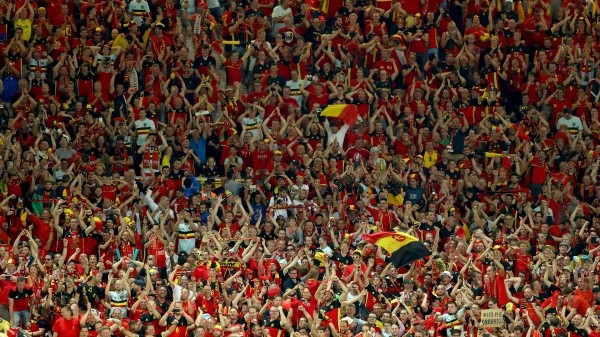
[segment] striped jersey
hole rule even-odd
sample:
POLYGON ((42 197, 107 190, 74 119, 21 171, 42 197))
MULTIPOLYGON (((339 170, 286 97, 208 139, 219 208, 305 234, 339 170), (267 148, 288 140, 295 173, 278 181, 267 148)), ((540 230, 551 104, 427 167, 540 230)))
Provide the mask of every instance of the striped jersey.
POLYGON ((129 12, 133 16, 133 20, 140 26, 143 22, 143 15, 150 12, 149 6, 146 0, 142 0, 140 1, 134 0, 129 3, 129 12))
POLYGON ((114 291, 110 291, 109 296, 110 303, 111 307, 111 314, 117 310, 121 310, 121 317, 126 317, 127 315, 128 295, 127 291, 123 289, 119 291, 115 290, 114 291))
POLYGON ((137 142, 136 142, 138 146, 142 146, 146 141, 147 139, 147 135, 151 132, 156 130, 155 122, 147 118, 143 120, 136 120, 135 123, 135 128, 137 136, 137 142))
POLYGON ((178 251, 180 252, 184 251, 189 254, 190 254, 195 247, 196 241, 196 233, 190 225, 185 222, 181 222, 178 227, 178 251))

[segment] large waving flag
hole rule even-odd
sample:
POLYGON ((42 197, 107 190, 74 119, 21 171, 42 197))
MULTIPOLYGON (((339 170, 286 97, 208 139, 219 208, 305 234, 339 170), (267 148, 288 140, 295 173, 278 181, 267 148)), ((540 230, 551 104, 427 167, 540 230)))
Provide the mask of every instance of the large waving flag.
POLYGON ((379 232, 381 233, 367 234, 363 234, 362 238, 364 241, 372 243, 386 250, 391 255, 391 259, 394 265, 397 267, 403 266, 417 260, 431 255, 431 253, 419 239, 405 233, 399 232, 379 232))
POLYGON ((334 105, 329 105, 321 112, 321 116, 330 117, 336 117, 343 121, 346 125, 347 124, 353 127, 356 122, 358 118, 358 109, 356 105, 352 104, 332 104, 334 105))

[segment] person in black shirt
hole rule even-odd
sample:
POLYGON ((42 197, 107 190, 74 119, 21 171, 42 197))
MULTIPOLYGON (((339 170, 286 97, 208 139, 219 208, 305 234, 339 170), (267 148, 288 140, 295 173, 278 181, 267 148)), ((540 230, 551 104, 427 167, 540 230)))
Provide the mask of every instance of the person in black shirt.
POLYGON ((86 310, 88 302, 95 306, 96 302, 105 298, 105 293, 103 289, 98 286, 101 281, 102 275, 96 271, 94 272, 83 283, 78 286, 77 291, 76 298, 78 302, 78 305, 81 310, 86 310))
POLYGON ((188 314, 182 307, 180 302, 174 306, 166 311, 162 316, 159 322, 160 326, 168 326, 175 325, 178 327, 182 327, 186 328, 194 323, 194 319, 188 315, 188 314))
POLYGON ((513 20, 519 25, 521 24, 518 13, 517 12, 513 10, 513 1, 511 0, 506 0, 504 3, 503 7, 503 11, 498 11, 496 15, 496 18, 500 18, 505 22, 512 19, 513 20))
POLYGON ((276 90, 280 92, 282 92, 284 87, 285 87, 286 81, 283 77, 279 76, 278 71, 278 65, 276 64, 271 64, 270 67, 270 73, 268 77, 267 78, 267 85, 270 91, 272 91, 276 90))
POLYGON ((201 74, 207 73, 211 65, 216 67, 216 59, 211 55, 211 47, 206 44, 202 46, 202 50, 200 55, 198 55, 194 61, 193 67, 201 74))
POLYGON ((306 41, 315 44, 319 44, 321 40, 321 36, 324 32, 325 18, 321 16, 311 19, 305 16, 304 24, 307 29, 305 36, 306 41))
MULTIPOLYGON (((265 327, 269 332, 273 330, 278 331, 283 331, 287 336, 287 332, 284 330, 286 325, 288 324, 287 318, 281 306, 277 307, 273 306, 269 310, 269 317, 263 320, 261 325, 265 327)), ((278 335, 278 334, 269 333, 271 336, 278 335)))
POLYGON ((217 164, 215 159, 211 157, 209 157, 206 164, 201 168, 200 172, 200 176, 207 178, 214 178, 218 177, 222 175, 222 170, 217 164))
POLYGON ((31 319, 29 320, 29 324, 28 330, 32 332, 38 331, 42 332, 41 336, 45 335, 45 332, 50 331, 50 326, 48 322, 44 318, 41 314, 42 310, 42 307, 36 305, 32 307, 31 315, 31 319))
POLYGON ((200 86, 201 82, 199 78, 193 74, 193 70, 189 64, 185 64, 183 68, 183 73, 181 77, 182 86, 181 90, 188 102, 194 102, 194 96, 197 88, 200 86))
POLYGON ((294 266, 287 271, 287 276, 283 283, 283 289, 282 289, 284 292, 295 287, 299 284, 298 271, 294 266))
POLYGON ((267 55, 265 51, 263 50, 259 50, 254 44, 253 46, 257 51, 257 60, 252 71, 253 78, 255 79, 260 78, 265 71, 271 68, 271 65, 274 63, 269 59, 267 59, 267 55))

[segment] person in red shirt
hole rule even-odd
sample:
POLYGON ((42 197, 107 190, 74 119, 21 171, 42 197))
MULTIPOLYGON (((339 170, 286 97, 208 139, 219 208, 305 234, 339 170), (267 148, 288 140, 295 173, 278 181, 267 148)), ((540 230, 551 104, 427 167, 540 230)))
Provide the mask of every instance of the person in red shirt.
POLYGON ((252 153, 252 158, 253 168, 256 173, 267 168, 270 160, 273 156, 273 154, 268 147, 268 145, 263 141, 259 141, 256 149, 255 150, 253 144, 251 145, 252 153))
POLYGON ((378 226, 378 230, 385 231, 390 231, 394 227, 401 223, 396 214, 396 213, 388 209, 388 201, 385 199, 380 199, 378 203, 378 208, 373 207, 370 205, 366 206, 366 209, 371 215, 375 220, 375 225, 378 226))
POLYGON ((227 85, 233 86, 237 82, 241 83, 243 79, 242 78, 242 67, 250 55, 254 48, 247 48, 246 52, 240 57, 237 51, 232 51, 230 58, 226 58, 222 53, 217 53, 220 58, 226 71, 227 85))
POLYGON ((587 312, 590 307, 590 305, 585 298, 574 293, 573 289, 567 287, 562 291, 562 295, 566 297, 567 311, 574 309, 576 310, 578 314, 584 316, 587 312))
POLYGON ((314 92, 311 92, 305 89, 306 82, 307 78, 302 84, 299 89, 304 96, 308 98, 308 109, 311 111, 316 103, 320 107, 327 107, 329 100, 334 98, 337 94, 336 92, 329 94, 325 92, 322 84, 317 81, 313 81, 312 86, 314 92))
POLYGON ((369 150, 365 149, 364 146, 364 142, 363 138, 356 138, 354 146, 350 147, 346 152, 346 157, 351 160, 355 162, 361 161, 365 161, 369 158, 370 154, 369 150))
POLYGON ((88 95, 88 104, 94 107, 95 111, 98 112, 102 111, 104 108, 108 107, 109 98, 107 94, 103 93, 102 88, 102 82, 96 81, 93 86, 94 92, 88 95))
POLYGON ((11 317, 9 309, 9 294, 12 289, 16 288, 16 282, 18 274, 16 274, 16 267, 14 258, 10 257, 8 260, 6 266, 5 273, 0 276, 0 317, 7 318, 11 317))
POLYGON ((73 312, 70 306, 66 306, 61 309, 61 316, 54 324, 52 329, 53 337, 74 337, 79 336, 80 326, 79 318, 73 317, 73 312))
POLYGON ((202 292, 197 294, 196 301, 197 308, 208 314, 213 315, 217 312, 218 308, 219 299, 212 295, 213 292, 210 286, 211 285, 207 285, 202 288, 202 292))

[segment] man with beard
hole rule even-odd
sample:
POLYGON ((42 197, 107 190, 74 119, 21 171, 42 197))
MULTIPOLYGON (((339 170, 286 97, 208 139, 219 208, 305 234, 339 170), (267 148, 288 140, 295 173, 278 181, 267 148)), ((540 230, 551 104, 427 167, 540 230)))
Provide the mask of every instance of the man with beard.
POLYGON ((33 199, 38 201, 31 204, 33 209, 36 214, 41 214, 42 209, 46 209, 50 207, 54 204, 54 199, 58 197, 57 193, 53 188, 53 180, 46 180, 43 186, 39 187, 34 194, 33 199))

